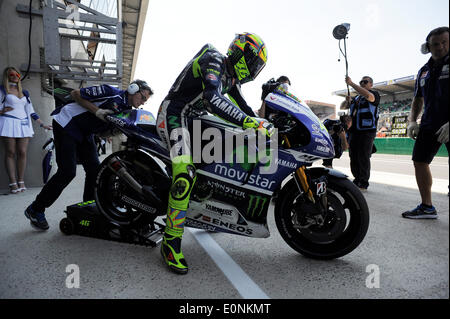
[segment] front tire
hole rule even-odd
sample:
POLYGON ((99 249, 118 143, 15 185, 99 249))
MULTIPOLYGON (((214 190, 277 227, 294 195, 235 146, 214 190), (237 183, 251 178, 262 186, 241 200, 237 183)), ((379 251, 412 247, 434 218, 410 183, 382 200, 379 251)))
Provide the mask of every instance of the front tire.
POLYGON ((294 180, 288 183, 283 189, 277 201, 275 209, 275 219, 277 227, 282 237, 289 246, 306 257, 324 260, 338 258, 351 252, 362 242, 367 232, 369 224, 369 212, 366 200, 359 189, 350 180, 329 176, 327 188, 328 205, 322 225, 315 225, 304 222, 313 220, 308 214, 314 210, 310 202, 304 200, 305 196, 301 194, 294 180))

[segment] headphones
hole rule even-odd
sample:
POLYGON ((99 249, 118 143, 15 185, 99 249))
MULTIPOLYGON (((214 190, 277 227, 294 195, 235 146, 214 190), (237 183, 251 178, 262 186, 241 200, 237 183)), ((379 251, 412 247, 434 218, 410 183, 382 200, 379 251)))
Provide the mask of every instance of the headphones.
POLYGON ((138 82, 136 81, 132 81, 134 82, 130 83, 127 89, 127 92, 130 94, 135 94, 140 91, 141 88, 138 82))
POLYGON ((134 94, 138 92, 143 90, 147 90, 150 91, 150 94, 153 94, 153 92, 149 86, 145 81, 141 80, 134 80, 134 81, 130 83, 127 89, 127 92, 130 94, 134 94))
POLYGON ((449 28, 447 27, 441 27, 434 29, 427 35, 425 43, 422 44, 420 50, 422 54, 425 54, 430 53, 429 43, 428 42, 431 37, 432 36, 441 34, 445 32, 449 32, 449 28))

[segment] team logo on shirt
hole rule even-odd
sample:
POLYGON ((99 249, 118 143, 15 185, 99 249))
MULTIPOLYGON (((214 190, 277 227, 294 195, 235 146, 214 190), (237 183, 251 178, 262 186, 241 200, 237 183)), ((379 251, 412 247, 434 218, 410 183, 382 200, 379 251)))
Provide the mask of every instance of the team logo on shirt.
POLYGON ((429 71, 425 71, 421 74, 421 78, 424 78, 428 75, 429 71))
POLYGON ((102 87, 103 86, 91 86, 93 87, 84 88, 86 95, 91 96, 95 96, 102 95, 104 93, 102 87))
POLYGON ((444 79, 448 79, 449 77, 449 65, 447 64, 443 66, 440 77, 439 76, 439 80, 444 79))
POLYGON ((225 113, 227 114, 238 121, 242 120, 243 115, 238 108, 224 100, 215 94, 214 95, 211 99, 210 102, 225 113))
POLYGON ((423 72, 420 77, 420 85, 421 87, 425 86, 426 79, 427 75, 428 77, 429 71, 427 70, 423 72))

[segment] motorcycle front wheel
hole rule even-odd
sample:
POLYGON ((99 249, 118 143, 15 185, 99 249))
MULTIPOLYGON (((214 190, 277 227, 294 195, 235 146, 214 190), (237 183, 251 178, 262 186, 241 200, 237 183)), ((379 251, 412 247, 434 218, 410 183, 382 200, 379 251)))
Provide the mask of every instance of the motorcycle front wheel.
POLYGON ((366 200, 360 190, 350 181, 346 179, 329 176, 327 187, 327 210, 322 214, 299 190, 294 180, 290 181, 282 190, 275 207, 275 219, 277 227, 282 237, 290 247, 306 257, 324 260, 338 258, 351 252, 362 242, 367 232, 369 224, 369 211, 366 200))

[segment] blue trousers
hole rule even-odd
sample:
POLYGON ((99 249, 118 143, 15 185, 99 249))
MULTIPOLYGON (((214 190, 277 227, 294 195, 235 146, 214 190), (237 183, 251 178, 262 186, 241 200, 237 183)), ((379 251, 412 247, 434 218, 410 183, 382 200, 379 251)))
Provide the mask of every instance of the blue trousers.
POLYGON ((83 197, 83 201, 95 200, 94 190, 96 175, 100 164, 94 139, 92 135, 85 137, 80 143, 70 135, 54 120, 52 124, 53 127, 54 141, 56 156, 56 162, 58 166, 57 172, 49 179, 40 192, 33 203, 33 208, 42 212, 53 204, 58 198, 63 191, 76 176, 77 160, 81 163, 86 173, 83 197))

